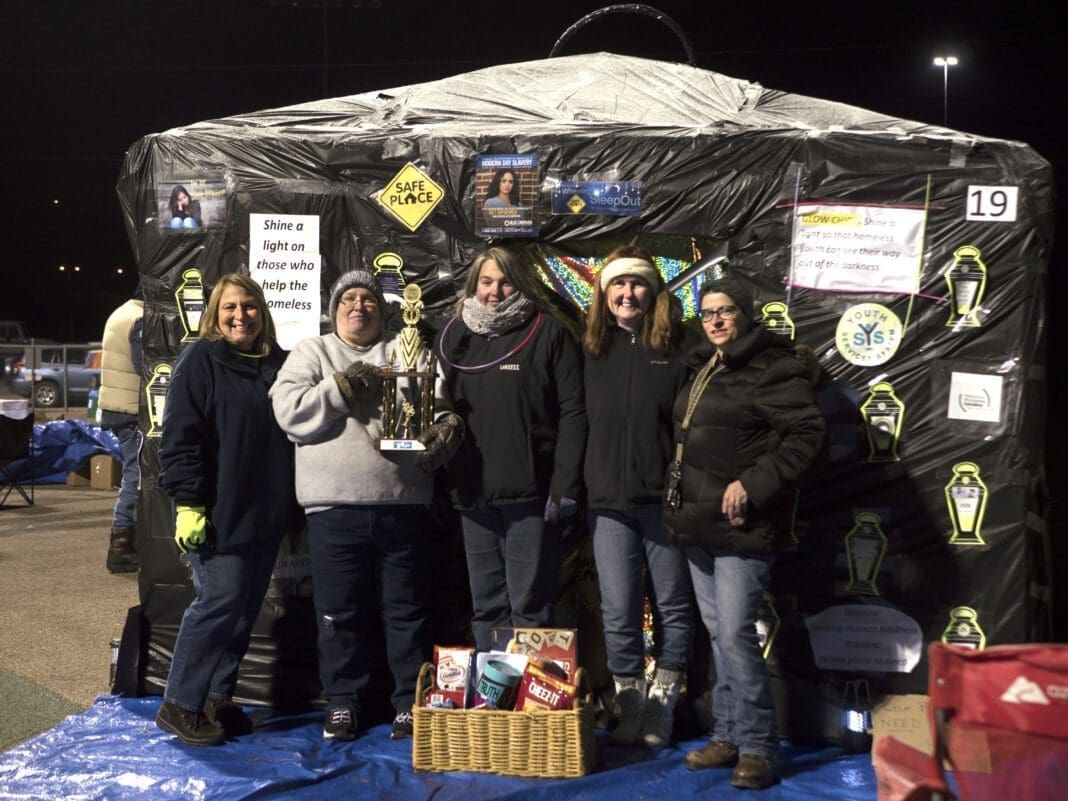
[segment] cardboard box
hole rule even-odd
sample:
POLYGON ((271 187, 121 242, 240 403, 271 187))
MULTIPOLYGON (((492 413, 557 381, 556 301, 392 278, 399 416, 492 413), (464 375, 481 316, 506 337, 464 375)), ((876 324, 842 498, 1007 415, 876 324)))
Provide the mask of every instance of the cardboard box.
POLYGON ((90 482, 93 489, 112 490, 118 488, 121 483, 121 464, 109 454, 94 455, 90 462, 90 482))
POLYGON ((873 744, 885 735, 892 735, 902 742, 927 754, 933 754, 933 747, 927 715, 928 696, 923 694, 909 694, 905 695, 887 695, 874 705, 872 712, 873 744))
MULTIPOLYGON (((872 712, 873 744, 882 736, 892 735, 897 739, 928 755, 933 755, 934 749, 928 718, 929 696, 920 694, 888 695, 875 704, 872 712)), ((981 729, 956 728, 951 724, 946 728, 947 744, 959 770, 976 773, 992 773, 993 764, 986 735, 981 729)), ((942 762, 945 770, 952 770, 947 760, 942 762)))
POLYGON ((514 628, 512 638, 509 642, 507 650, 512 653, 528 654, 554 662, 565 672, 569 681, 573 681, 578 667, 577 658, 577 629, 514 628))
POLYGON ((90 486, 91 472, 90 464, 86 464, 72 471, 68 472, 66 483, 68 486, 81 487, 86 487, 90 486))

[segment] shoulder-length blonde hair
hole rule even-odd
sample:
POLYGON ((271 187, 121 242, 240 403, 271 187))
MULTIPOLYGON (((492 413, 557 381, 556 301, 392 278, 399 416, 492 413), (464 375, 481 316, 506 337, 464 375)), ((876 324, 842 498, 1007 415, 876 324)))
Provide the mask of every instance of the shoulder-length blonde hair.
POLYGON ((262 328, 255 341, 252 351, 267 355, 276 339, 275 327, 262 289, 258 283, 246 275, 238 273, 229 273, 220 277, 213 289, 200 321, 199 337, 209 340, 219 340, 225 338, 218 324, 219 309, 222 296, 227 286, 236 286, 246 291, 255 298, 261 312, 262 328))
MULTIPOLYGON (((670 348, 680 316, 679 305, 667 288, 663 279, 657 270, 657 286, 651 287, 656 293, 650 313, 644 317, 641 334, 643 345, 659 353, 666 354, 670 348)), ((595 280, 593 297, 588 313, 586 330, 583 342, 586 353, 592 358, 600 358, 607 351, 612 335, 612 329, 616 327, 615 319, 607 305, 606 293, 599 280, 595 280)), ((618 247, 611 252, 604 261, 605 265, 618 258, 640 258, 654 265, 652 255, 640 245, 629 244, 618 247)))

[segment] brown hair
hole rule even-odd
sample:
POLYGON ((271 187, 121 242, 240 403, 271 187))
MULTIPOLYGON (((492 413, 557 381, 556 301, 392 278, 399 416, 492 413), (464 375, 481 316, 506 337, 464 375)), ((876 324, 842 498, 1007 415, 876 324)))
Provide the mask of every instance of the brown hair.
POLYGON ((480 273, 485 262, 493 260, 514 288, 532 301, 539 310, 545 312, 550 311, 551 305, 548 299, 548 290, 544 288, 535 276, 533 269, 525 269, 518 256, 503 247, 491 247, 479 255, 472 261, 465 280, 463 295, 457 307, 457 314, 462 310, 463 301, 476 295, 480 273))
MULTIPOLYGON (((657 286, 651 287, 656 293, 650 314, 646 315, 642 324, 642 341, 645 346, 661 354, 666 354, 669 350, 679 317, 679 304, 668 290, 661 276, 657 270, 657 286)), ((593 298, 588 313, 584 344, 587 355, 592 358, 599 358, 607 351, 612 334, 612 329, 616 326, 614 317, 608 309, 606 294, 599 281, 595 280, 593 298)), ((618 258, 639 258, 653 264, 653 258, 647 250, 639 245, 629 244, 615 248, 604 260, 605 265, 618 258)))
POLYGON ((222 276, 212 289, 210 297, 200 321, 199 337, 209 340, 219 340, 225 338, 218 325, 218 317, 222 294, 227 286, 236 286, 246 291, 254 297, 261 310, 263 326, 254 343, 253 351, 265 355, 269 353, 271 344, 275 342, 276 337, 274 324, 262 289, 259 284, 248 276, 238 273, 230 273, 222 276))

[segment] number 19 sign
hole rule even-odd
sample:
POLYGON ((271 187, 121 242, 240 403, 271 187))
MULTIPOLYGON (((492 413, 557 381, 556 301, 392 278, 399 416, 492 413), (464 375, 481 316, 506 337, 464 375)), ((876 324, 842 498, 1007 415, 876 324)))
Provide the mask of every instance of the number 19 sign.
POLYGON ((1018 187, 1006 187, 973 185, 968 188, 966 215, 966 220, 973 221, 1000 222, 1015 222, 1017 215, 1018 187))

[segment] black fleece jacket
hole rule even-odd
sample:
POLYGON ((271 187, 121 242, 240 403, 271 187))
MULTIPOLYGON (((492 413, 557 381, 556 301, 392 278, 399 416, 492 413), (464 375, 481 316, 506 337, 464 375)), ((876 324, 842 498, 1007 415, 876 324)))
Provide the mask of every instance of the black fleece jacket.
POLYGON ((579 499, 582 493, 582 469, 587 430, 582 377, 582 355, 578 344, 561 323, 547 313, 533 315, 525 324, 492 339, 474 333, 458 317, 440 333, 435 344, 455 410, 466 421, 466 437, 447 470, 454 503, 461 508, 544 499, 550 495, 579 499))
POLYGON ((688 369, 682 362, 679 348, 673 346, 666 355, 652 350, 643 345, 641 338, 615 327, 607 352, 597 359, 587 357, 584 370, 586 405, 589 430, 584 473, 590 507, 625 511, 633 506, 661 502, 665 469, 672 458, 673 432, 672 411, 676 397, 687 379, 688 369))

